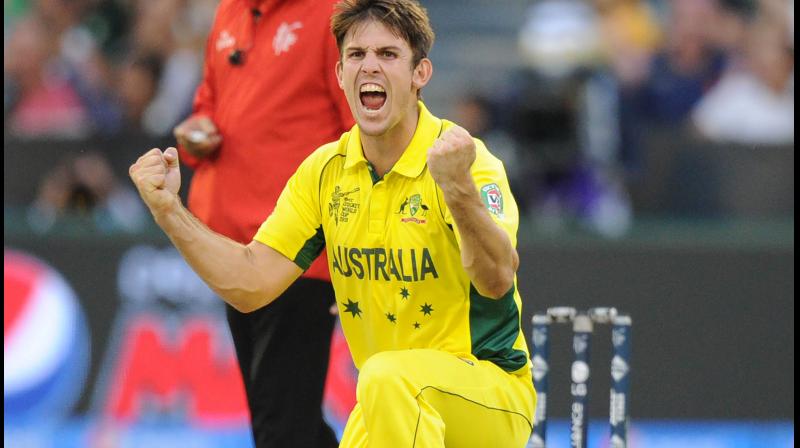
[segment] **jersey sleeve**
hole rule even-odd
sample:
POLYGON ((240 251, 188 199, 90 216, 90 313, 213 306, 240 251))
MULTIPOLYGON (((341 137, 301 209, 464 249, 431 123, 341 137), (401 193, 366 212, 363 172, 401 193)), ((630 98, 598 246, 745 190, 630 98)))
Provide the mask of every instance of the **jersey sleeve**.
MULTIPOLYGON (((517 205, 511 193, 506 173, 502 162, 490 153, 482 141, 474 138, 476 145, 476 159, 472 166, 471 173, 483 204, 493 221, 501 227, 509 236, 512 246, 516 247, 519 216, 517 205)), ((439 202, 443 208, 443 216, 446 223, 452 226, 457 240, 460 245, 461 238, 456 224, 440 190, 438 188, 439 202)))
POLYGON ((267 245, 276 250, 294 262, 303 270, 307 270, 315 259, 319 256, 325 245, 325 240, 322 228, 319 201, 319 174, 315 163, 315 153, 303 162, 295 173, 289 180, 283 190, 272 213, 260 227, 253 240, 267 245))

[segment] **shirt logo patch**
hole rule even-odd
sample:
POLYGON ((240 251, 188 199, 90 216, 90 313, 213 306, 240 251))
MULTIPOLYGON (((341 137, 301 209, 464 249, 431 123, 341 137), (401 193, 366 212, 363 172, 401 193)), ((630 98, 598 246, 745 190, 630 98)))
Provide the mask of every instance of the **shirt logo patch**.
POLYGON ((331 196, 331 200, 329 204, 329 217, 333 217, 336 224, 340 222, 348 222, 350 214, 356 213, 361 205, 354 198, 349 196, 353 193, 360 191, 360 187, 356 187, 352 190, 343 192, 337 184, 331 196))
POLYGON ((272 43, 275 55, 279 55, 288 52, 291 46, 297 42, 297 35, 294 31, 302 28, 302 22, 296 21, 290 24, 284 22, 279 26, 272 43))
POLYGON ((419 224, 423 224, 427 221, 421 218, 427 215, 429 208, 428 206, 422 203, 422 199, 420 194, 415 194, 408 197, 401 203, 397 214, 403 215, 400 222, 413 222, 419 224))
POLYGON ((491 183, 480 188, 482 199, 489 212, 501 218, 504 218, 503 205, 503 200, 501 191, 497 184, 491 183))
POLYGON ((227 30, 223 30, 218 37, 215 44, 216 49, 218 52, 228 48, 234 47, 236 40, 227 30))

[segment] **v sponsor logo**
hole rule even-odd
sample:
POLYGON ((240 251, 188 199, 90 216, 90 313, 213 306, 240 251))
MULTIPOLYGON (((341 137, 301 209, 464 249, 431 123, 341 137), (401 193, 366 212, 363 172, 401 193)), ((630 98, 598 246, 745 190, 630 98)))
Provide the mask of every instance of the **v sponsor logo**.
POLYGON ((489 212, 501 218, 504 218, 504 212, 502 192, 497 184, 493 183, 492 184, 484 185, 480 190, 483 202, 489 212))

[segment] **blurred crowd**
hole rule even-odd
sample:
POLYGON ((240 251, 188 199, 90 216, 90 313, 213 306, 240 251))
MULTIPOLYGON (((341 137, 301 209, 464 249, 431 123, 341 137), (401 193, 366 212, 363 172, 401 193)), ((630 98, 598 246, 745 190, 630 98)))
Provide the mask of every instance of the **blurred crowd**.
MULTIPOLYGON (((204 46, 217 4, 217 0, 9 0, 4 2, 4 126, 6 135, 16 139, 65 140, 81 141, 95 137, 116 137, 134 134, 165 136, 190 112, 194 91, 201 78, 204 46)), ((35 200, 27 214, 31 229, 44 232, 62 224, 61 217, 83 217, 101 231, 139 231, 147 224, 146 211, 129 184, 112 170, 103 151, 83 150, 74 154, 65 154, 56 167, 44 174, 35 200)))
POLYGON ((624 234, 631 225, 633 214, 629 190, 645 172, 646 140, 657 129, 662 139, 686 136, 713 144, 749 145, 755 148, 773 145, 794 145, 794 93, 793 2, 786 0, 541 0, 531 3, 525 23, 519 33, 519 50, 525 67, 504 95, 477 94, 463 99, 456 107, 455 119, 471 126, 471 131, 493 142, 489 145, 505 159, 521 208, 545 230, 557 230, 572 222, 600 235, 612 237, 624 234))
POLYGON ((173 126, 189 112, 195 88, 200 79, 203 50, 217 2, 209 0, 9 0, 4 2, 4 122, 7 133, 20 138, 84 138, 96 135, 113 135, 134 130, 154 135, 170 134, 173 126))
MULTIPOLYGON (((619 236, 630 227, 633 212, 628 188, 642 174, 643 140, 652 127, 679 129, 712 141, 751 145, 793 145, 794 52, 793 2, 789 0, 529 0, 528 16, 519 32, 519 56, 523 67, 508 91, 465 94, 448 116, 481 138, 504 160, 521 209, 545 228, 559 229, 566 220, 575 220, 603 236, 619 236)), ((165 137, 190 111, 194 90, 200 79, 205 41, 218 0, 8 0, 4 2, 4 123, 6 135, 19 139, 82 139, 133 132, 165 137)), ((60 179, 75 178, 76 158, 65 158, 63 166, 46 177, 35 205, 41 218, 76 203, 54 193, 60 179)), ((77 165, 103 171, 102 154, 92 154, 77 165)), ((111 200, 106 191, 94 195, 111 200)))

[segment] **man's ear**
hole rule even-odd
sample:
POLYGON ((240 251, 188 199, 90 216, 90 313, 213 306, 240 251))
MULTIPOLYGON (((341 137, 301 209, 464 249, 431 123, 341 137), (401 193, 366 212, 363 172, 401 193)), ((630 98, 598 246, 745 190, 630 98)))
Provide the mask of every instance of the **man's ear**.
POLYGON ((415 88, 419 91, 429 82, 431 78, 433 73, 433 69, 432 62, 427 58, 422 58, 419 62, 413 71, 412 78, 412 83, 415 88))
POLYGON ((337 62, 335 68, 338 85, 339 85, 340 89, 344 90, 342 74, 342 64, 341 60, 337 62))

